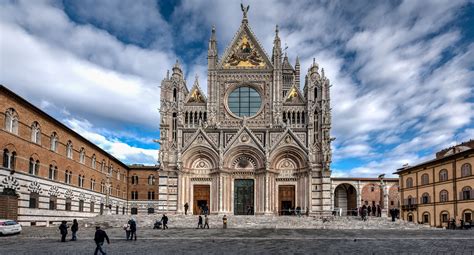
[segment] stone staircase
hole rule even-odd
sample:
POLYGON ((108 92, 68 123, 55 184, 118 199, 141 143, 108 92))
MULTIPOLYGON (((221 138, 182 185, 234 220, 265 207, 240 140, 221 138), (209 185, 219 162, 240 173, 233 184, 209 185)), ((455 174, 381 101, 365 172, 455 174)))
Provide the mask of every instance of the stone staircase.
MULTIPOLYGON (((420 224, 410 223, 400 220, 393 222, 388 218, 378 217, 371 217, 365 222, 358 217, 348 216, 327 216, 323 217, 319 216, 300 217, 294 216, 244 216, 228 215, 228 228, 266 229, 429 229, 429 226, 420 224)), ((152 228, 155 221, 161 219, 161 215, 158 214, 154 215, 103 215, 79 221, 83 227, 91 227, 99 225, 105 228, 120 228, 132 217, 136 220, 139 228, 152 228)), ((196 228, 198 219, 196 215, 171 215, 167 215, 169 219, 168 226, 171 228, 196 228)), ((209 224, 211 228, 222 228, 222 215, 209 215, 209 224)))

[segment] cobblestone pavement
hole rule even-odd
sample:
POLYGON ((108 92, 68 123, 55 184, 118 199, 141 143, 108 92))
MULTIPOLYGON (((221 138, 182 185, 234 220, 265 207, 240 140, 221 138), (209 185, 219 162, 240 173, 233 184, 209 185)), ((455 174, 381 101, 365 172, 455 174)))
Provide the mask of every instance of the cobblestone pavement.
MULTIPOLYGON (((119 228, 108 228, 107 232, 111 238, 111 243, 107 248, 108 254, 360 254, 415 253, 474 254, 474 230, 455 231, 449 230, 360 230, 262 229, 173 229, 166 230, 138 229, 138 241, 124 241, 124 231, 119 228)), ((78 235, 79 240, 75 242, 60 243, 57 227, 24 227, 22 234, 18 235, 0 237, 0 254, 93 254, 94 249, 93 236, 94 228, 81 228, 78 235)))

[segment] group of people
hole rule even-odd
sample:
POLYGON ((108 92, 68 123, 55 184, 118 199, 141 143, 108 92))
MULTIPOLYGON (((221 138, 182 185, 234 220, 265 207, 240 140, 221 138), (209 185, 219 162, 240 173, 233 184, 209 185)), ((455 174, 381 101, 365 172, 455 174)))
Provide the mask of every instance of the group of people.
POLYGON ((367 205, 369 206, 363 205, 358 209, 358 213, 361 217, 363 221, 366 221, 368 216, 374 216, 381 217, 382 215, 382 209, 380 205, 372 205, 374 206, 367 205))
MULTIPOLYGON (((94 240, 96 244, 96 248, 94 254, 95 255, 97 255, 99 251, 102 254, 106 254, 106 253, 103 248, 103 245, 105 241, 106 240, 108 244, 110 244, 110 240, 105 231, 101 230, 100 226, 96 226, 96 231, 94 236, 94 240)), ((67 221, 62 221, 59 227, 60 232, 61 236, 61 242, 66 242, 66 238, 68 233, 69 226, 67 225, 67 221)), ((70 229, 71 229, 72 235, 71 241, 76 241, 77 239, 77 233, 79 229, 79 225, 77 220, 75 219, 74 219, 70 229)))
POLYGON ((157 220, 155 221, 153 229, 164 229, 162 230, 168 229, 168 218, 164 213, 161 219, 162 220, 157 220))
POLYGON ((131 218, 125 225, 124 223, 123 229, 125 230, 126 234, 126 240, 135 240, 136 242, 137 238, 136 232, 137 230, 137 223, 135 219, 133 218, 131 218))
POLYGON ((208 214, 204 215, 204 226, 203 223, 203 217, 200 215, 199 214, 198 220, 198 224, 196 229, 200 229, 199 228, 203 229, 207 227, 209 230, 209 219, 207 215, 208 214))
MULTIPOLYGON (((66 242, 66 238, 68 233, 68 230, 69 226, 67 225, 67 221, 62 221, 59 227, 60 232, 61 236, 61 242, 66 242)), ((77 239, 77 233, 79 229, 79 227, 78 223, 76 219, 74 219, 71 227, 72 237, 70 240, 71 241, 76 241, 77 239)))

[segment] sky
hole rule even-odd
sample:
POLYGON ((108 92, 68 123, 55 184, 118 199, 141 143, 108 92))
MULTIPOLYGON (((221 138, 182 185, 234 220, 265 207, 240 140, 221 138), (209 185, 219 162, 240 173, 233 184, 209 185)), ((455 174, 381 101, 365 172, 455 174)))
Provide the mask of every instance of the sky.
MULTIPOLYGON (((474 2, 458 0, 402 1, 283 1, 267 0, 247 1, 249 24, 267 53, 271 54, 276 25, 279 25, 281 39, 291 63, 299 56, 302 68, 302 81, 314 57, 331 81, 332 130, 333 142, 332 176, 377 176, 383 172, 389 176, 404 164, 414 164, 433 158, 435 152, 474 137, 474 24, 474 2)), ((156 164, 158 144, 152 141, 159 138, 159 84, 178 58, 181 64, 190 89, 197 73, 202 90, 206 91, 207 48, 212 26, 215 25, 220 57, 229 44, 241 23, 240 1, 196 0, 184 1, 110 0, 18 1, 0 0, 0 83, 29 101, 124 162, 151 165, 156 164)))

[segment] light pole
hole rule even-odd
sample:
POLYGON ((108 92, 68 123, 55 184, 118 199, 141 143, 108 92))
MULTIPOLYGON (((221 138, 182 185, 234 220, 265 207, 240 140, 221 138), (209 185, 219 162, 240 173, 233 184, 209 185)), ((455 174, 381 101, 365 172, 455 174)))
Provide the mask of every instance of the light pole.
POLYGON ((386 191, 386 185, 384 181, 384 178, 385 174, 382 174, 378 176, 378 178, 380 181, 381 195, 380 202, 382 209, 382 215, 386 215, 387 217, 388 209, 388 195, 386 191))

